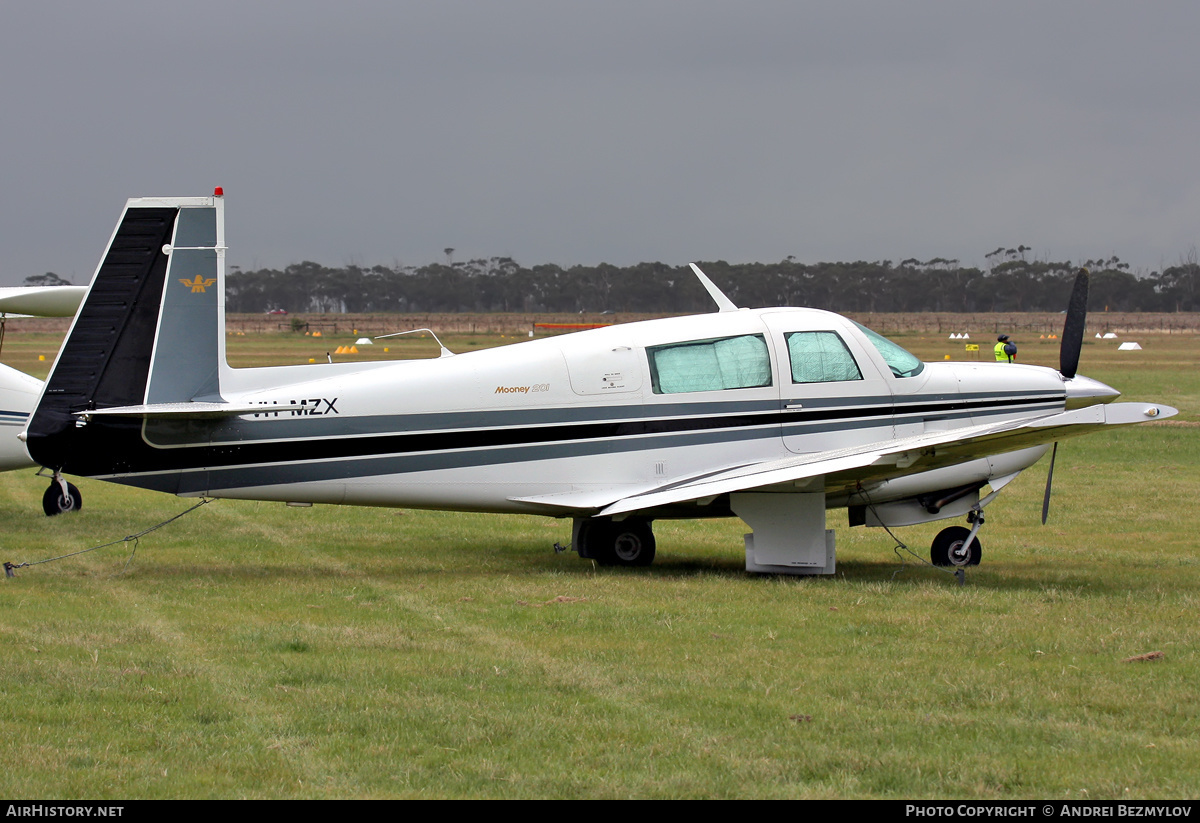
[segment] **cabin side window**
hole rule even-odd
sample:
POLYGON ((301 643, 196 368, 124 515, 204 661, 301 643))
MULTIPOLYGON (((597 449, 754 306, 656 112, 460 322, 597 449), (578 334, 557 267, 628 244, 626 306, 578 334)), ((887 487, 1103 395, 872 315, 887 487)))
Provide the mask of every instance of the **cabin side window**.
POLYGON ((862 375, 853 357, 840 337, 835 332, 822 331, 818 332, 797 332, 786 334, 793 383, 812 383, 862 380, 862 375))
POLYGON ((743 335, 735 337, 695 341, 647 348, 654 394, 663 394, 702 391, 710 391, 771 386, 770 358, 764 335, 743 335))

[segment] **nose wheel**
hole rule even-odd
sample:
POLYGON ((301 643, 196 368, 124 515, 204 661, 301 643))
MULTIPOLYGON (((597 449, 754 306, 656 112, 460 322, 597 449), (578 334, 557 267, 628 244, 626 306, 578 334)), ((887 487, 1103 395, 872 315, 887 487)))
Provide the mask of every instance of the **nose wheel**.
POLYGON ((934 539, 931 546, 931 562, 937 566, 951 566, 960 567, 980 564, 981 558, 981 547, 977 538, 971 538, 969 545, 970 529, 958 526, 943 529, 934 539))
POLYGON ((978 539, 978 532, 984 522, 982 509, 972 509, 968 514, 968 522, 973 523, 970 529, 959 526, 949 527, 938 533, 931 544, 931 563, 936 566, 945 566, 962 567, 979 565, 982 553, 981 545, 978 539))
POLYGON ((43 509, 46 516, 56 516, 64 513, 78 511, 82 508, 82 496, 79 490, 75 485, 68 482, 56 471, 52 476, 51 483, 43 495, 43 509))

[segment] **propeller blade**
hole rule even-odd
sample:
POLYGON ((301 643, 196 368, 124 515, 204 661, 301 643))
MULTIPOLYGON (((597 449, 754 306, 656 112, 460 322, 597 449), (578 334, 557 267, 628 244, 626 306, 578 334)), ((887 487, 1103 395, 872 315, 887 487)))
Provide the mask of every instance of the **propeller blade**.
POLYGON ((1054 442, 1050 464, 1047 479, 1042 510, 1042 525, 1044 526, 1047 521, 1051 495, 1053 474, 1058 442, 1054 442))
POLYGON ((1076 376, 1086 322, 1089 279, 1089 274, 1087 268, 1081 268, 1077 274, 1069 302, 1060 345, 1060 372, 1065 378, 1070 379, 1076 376))

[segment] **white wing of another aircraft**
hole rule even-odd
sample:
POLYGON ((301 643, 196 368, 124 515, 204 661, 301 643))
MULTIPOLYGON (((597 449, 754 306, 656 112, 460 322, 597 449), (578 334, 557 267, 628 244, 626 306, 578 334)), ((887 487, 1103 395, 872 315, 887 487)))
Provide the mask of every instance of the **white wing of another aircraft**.
MULTIPOLYGON (((0 471, 30 468, 38 465, 30 457, 24 444, 15 436, 24 429, 43 389, 42 381, 0 363, 0 471)), ((42 287, 0 287, 0 342, 2 342, 4 321, 10 317, 38 316, 43 317, 72 317, 87 293, 87 287, 65 286, 42 287)), ((77 487, 62 480, 48 489, 43 502, 46 513, 76 509, 82 500, 77 487)))
MULTIPOLYGON (((37 465, 16 435, 26 427, 43 389, 41 380, 0 364, 0 471, 31 468, 37 465)), ((20 286, 0 289, 0 343, 4 338, 4 321, 11 317, 73 317, 88 292, 86 286, 20 286)), ((58 482, 52 483, 43 496, 42 507, 48 514, 76 510, 84 502, 78 488, 59 477, 58 482)))
POLYGON ((46 317, 72 317, 88 291, 86 286, 49 286, 47 287, 0 287, 0 313, 15 315, 22 315, 46 317))

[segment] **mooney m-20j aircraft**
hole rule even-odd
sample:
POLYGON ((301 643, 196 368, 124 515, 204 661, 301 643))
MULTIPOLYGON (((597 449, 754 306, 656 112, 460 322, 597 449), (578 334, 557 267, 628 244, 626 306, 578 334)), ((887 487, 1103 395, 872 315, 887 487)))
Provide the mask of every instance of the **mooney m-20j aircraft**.
POLYGON ((437 359, 233 369, 226 363, 224 324, 224 197, 130 199, 48 378, 21 431, 22 457, 47 469, 186 496, 532 514, 573 518, 572 547, 583 557, 615 565, 647 565, 654 558, 654 519, 740 516, 753 531, 745 537, 746 568, 755 572, 829 574, 835 569, 833 532, 826 529, 826 510, 847 507, 851 524, 899 526, 964 515, 971 527, 946 528, 933 543, 933 561, 944 566, 978 563, 983 504, 1060 439, 1094 430, 1169 417, 1175 409, 1146 403, 1110 403, 1119 392, 1075 373, 1083 331, 1087 274, 1081 274, 1066 323, 1061 369, 989 363, 923 363, 898 345, 835 313, 799 308, 739 309, 697 269, 719 312, 626 324, 437 359))

